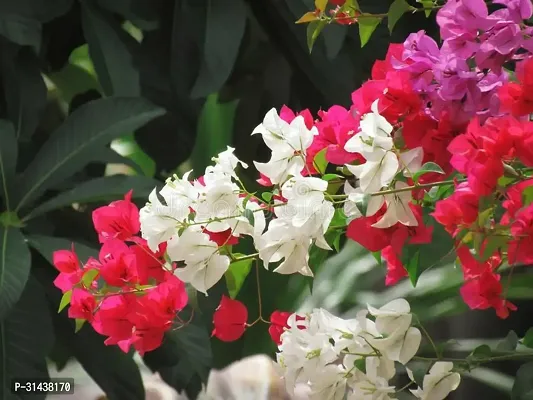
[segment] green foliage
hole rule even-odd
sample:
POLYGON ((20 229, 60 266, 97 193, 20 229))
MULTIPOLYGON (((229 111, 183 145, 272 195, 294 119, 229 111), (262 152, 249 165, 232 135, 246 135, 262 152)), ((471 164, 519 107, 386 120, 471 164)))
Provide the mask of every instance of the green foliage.
POLYGON ((379 17, 369 16, 365 16, 364 18, 360 18, 358 22, 359 30, 359 34, 361 43, 361 47, 364 47, 368 42, 376 29, 383 19, 379 17))
MULTIPOLYGON (((231 263, 225 275, 228 291, 232 299, 235 299, 251 270, 252 269, 253 259, 249 258, 249 259, 239 261, 235 261, 231 263)), ((232 254, 236 257, 240 257, 244 255, 237 253, 232 254)))
POLYGON ((420 177, 428 173, 435 173, 444 174, 444 172, 440 166, 435 163, 431 162, 428 162, 421 166, 420 170, 415 173, 414 173, 412 178, 415 183, 419 182, 420 177))
POLYGON ((497 351, 508 352, 516 350, 517 346, 519 342, 519 339, 515 331, 510 331, 507 336, 503 339, 497 344, 496 349, 497 351))
POLYGON ((408 272, 410 280, 415 287, 420 276, 423 272, 444 262, 452 257, 454 253, 454 242, 451 236, 445 230, 442 225, 436 222, 433 217, 429 215, 428 211, 424 209, 424 221, 425 225, 433 229, 431 242, 427 244, 408 245, 403 248, 401 259, 408 272))
POLYGON ((531 348, 533 348, 533 328, 529 328, 521 342, 524 346, 531 348))
POLYGON ((413 9, 406 0, 395 0, 391 5, 388 12, 388 27, 391 34, 395 26, 401 17, 408 11, 413 9))
POLYGON ((327 148, 324 148, 316 154, 315 158, 314 156, 313 164, 316 170, 322 175, 325 173, 328 163, 327 159, 326 158, 327 148))
POLYGON ((529 400, 533 399, 533 362, 530 362, 523 365, 518 369, 513 387, 512 386, 512 391, 511 400, 529 400))

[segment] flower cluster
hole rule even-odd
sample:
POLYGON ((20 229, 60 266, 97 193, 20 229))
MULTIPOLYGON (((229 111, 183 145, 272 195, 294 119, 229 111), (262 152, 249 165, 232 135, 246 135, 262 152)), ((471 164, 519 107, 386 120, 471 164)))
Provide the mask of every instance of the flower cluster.
POLYGON ((87 320, 98 333, 107 337, 104 344, 117 345, 126 353, 132 346, 141 354, 159 347, 163 339, 164 333, 173 327, 180 320, 178 313, 187 305, 188 299, 185 284, 173 274, 173 267, 164 261, 164 245, 152 251, 144 240, 137 236, 140 228, 138 208, 131 201, 131 191, 122 200, 113 202, 109 205, 96 209, 93 213, 93 222, 102 246, 97 259, 89 258, 85 263, 81 263, 74 249, 56 251, 53 255, 53 262, 59 273, 53 284, 64 293, 62 303, 63 307, 70 302, 68 313, 70 318, 76 319, 78 329, 87 320))
MULTIPOLYGON (((396 374, 395 362, 405 365, 412 360, 419 348, 422 336, 420 330, 411 326, 413 318, 408 302, 399 298, 378 309, 371 307, 360 312, 356 319, 346 320, 336 317, 322 309, 317 309, 303 317, 293 314, 288 319, 288 329, 282 334, 277 359, 281 367, 288 390, 291 394, 297 384, 309 385, 311 393, 310 399, 394 399, 398 390, 389 382, 396 374)), ((437 362, 424 378, 423 387, 410 391, 420 399, 437 398, 437 389, 441 399, 457 388, 460 381, 460 374, 450 371, 454 364, 437 362)), ((408 369, 412 384, 414 378, 408 369)))

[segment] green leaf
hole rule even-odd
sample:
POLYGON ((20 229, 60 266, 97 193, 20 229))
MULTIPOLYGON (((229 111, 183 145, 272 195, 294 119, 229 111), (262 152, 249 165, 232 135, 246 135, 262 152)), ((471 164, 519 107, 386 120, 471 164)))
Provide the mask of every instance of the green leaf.
POLYGON ((518 345, 519 339, 517 335, 514 331, 510 331, 506 337, 499 342, 496 346, 496 350, 504 352, 512 351, 516 350, 516 349, 518 345))
POLYGON ((307 29, 307 44, 309 52, 310 53, 311 53, 315 43, 323 29, 324 29, 327 23, 326 21, 313 21, 308 24, 307 29))
POLYGON ((227 147, 232 144, 234 125, 235 111, 239 101, 220 103, 219 101, 218 94, 209 95, 203 106, 198 122, 196 140, 194 148, 192 152, 191 159, 192 167, 195 172, 199 174, 203 173, 206 167, 213 164, 212 158, 228 148, 227 147))
POLYGON ((366 45, 379 24, 381 23, 382 19, 378 17, 368 16, 365 13, 365 17, 358 19, 359 32, 361 47, 362 49, 366 45))
POLYGON ((483 249, 483 252, 480 257, 481 261, 485 261, 495 253, 499 249, 503 247, 507 244, 507 237, 503 236, 488 236, 485 241, 485 245, 483 249))
POLYGON ((330 223, 330 227, 335 227, 344 226, 348 225, 346 223, 347 218, 342 208, 336 208, 334 214, 330 223))
POLYGON ((424 224, 429 227, 433 227, 431 242, 426 244, 409 244, 405 246, 402 251, 401 261, 407 268, 411 282, 416 285, 420 276, 424 271, 434 267, 450 259, 454 260, 454 241, 450 235, 445 230, 442 225, 436 222, 433 217, 429 215, 429 211, 424 209, 424 224))
POLYGON ((524 346, 531 348, 533 348, 533 328, 529 328, 521 342, 524 346))
POLYGON ((380 251, 375 251, 377 252, 372 252, 372 254, 374 258, 378 263, 380 265, 382 264, 382 260, 381 253, 380 251))
POLYGON ((321 179, 326 180, 324 181, 329 181, 337 179, 343 179, 344 177, 340 175, 331 173, 332 174, 326 174, 321 177, 321 179))
POLYGON ((323 11, 325 10, 328 3, 328 0, 314 0, 315 8, 321 11, 323 11))
POLYGON ((53 252, 59 250, 70 250, 74 244, 74 250, 81 262, 84 263, 91 257, 98 258, 98 250, 82 244, 67 239, 40 235, 27 235, 26 239, 29 245, 40 253, 49 263, 53 265, 53 252))
POLYGON ((528 186, 530 187, 525 188, 522 193, 522 197, 524 208, 532 203, 533 203, 533 186, 528 186))
POLYGON ((511 399, 514 400, 533 400, 533 362, 530 362, 523 365, 518 369, 513 387, 512 386, 511 399))
POLYGON ((17 141, 14 129, 12 124, 5 120, 0 120, 0 143, 2 144, 0 147, 0 191, 1 196, 4 200, 6 209, 9 213, 11 209, 10 196, 10 188, 12 185, 16 170, 18 147, 17 141))
POLYGON ((425 376, 428 372, 431 365, 431 361, 427 361, 423 360, 425 361, 418 361, 409 366, 413 374, 413 378, 416 384, 420 386, 421 388, 423 385, 423 380, 425 376))
POLYGON ((408 11, 413 8, 408 4, 406 0, 395 0, 391 5, 388 12, 388 27, 391 34, 396 24, 403 15, 408 11))
POLYGON ((12 227, 4 227, 0 226, 0 250, 1 254, 0 263, 0 320, 4 317, 20 298, 28 279, 31 263, 31 255, 23 235, 19 229, 12 227))
POLYGON ((140 46, 135 39, 131 36, 121 27, 121 23, 110 13, 106 12, 93 3, 85 0, 81 5, 81 11, 83 31, 88 45, 90 57, 93 62, 100 83, 106 95, 127 96, 138 96, 140 92, 140 79, 138 70, 134 64, 133 55, 134 49, 140 46))
POLYGON ((192 98, 201 98, 216 92, 220 89, 230 76, 239 52, 240 45, 245 32, 247 17, 246 6, 243 0, 233 0, 230 2, 221 2, 217 0, 209 0, 208 3, 204 49, 204 59, 196 82, 191 92, 192 98))
POLYGON ((75 319, 75 333, 78 333, 84 325, 86 321, 85 319, 75 319))
POLYGON ((53 210, 71 206, 74 203, 86 203, 117 200, 123 197, 129 190, 133 190, 132 197, 143 199, 148 198, 148 196, 155 187, 162 184, 160 182, 148 177, 139 176, 114 175, 105 177, 97 178, 81 183, 70 191, 66 191, 36 207, 24 219, 30 219, 53 210))
POLYGON ((478 361, 476 360, 484 359, 492 356, 492 352, 491 348, 487 345, 485 344, 477 347, 467 356, 466 360, 470 363, 475 363, 478 361))
POLYGON ((263 192, 261 195, 261 196, 266 202, 270 202, 272 200, 273 194, 270 192, 263 192))
POLYGON ((17 139, 26 142, 30 140, 35 131, 42 119, 47 103, 47 88, 42 76, 41 70, 39 66, 40 61, 35 53, 28 48, 18 49, 13 49, 2 49, 3 56, 0 60, 1 69, 0 73, 3 77, 3 89, 6 101, 6 109, 8 118, 11 120, 15 129, 17 139))
POLYGON ((110 97, 89 102, 72 113, 60 127, 56 130, 24 172, 25 179, 21 182, 16 193, 18 202, 17 210, 36 198, 49 187, 62 181, 88 164, 94 157, 94 153, 114 139, 124 134, 140 127, 156 117, 163 114, 164 110, 142 98, 110 97))
MULTIPOLYGON (((43 288, 32 276, 28 281, 18 301, 6 317, 0 320, 0 378, 0 399, 21 399, 26 397, 13 396, 11 390, 11 381, 16 378, 47 379, 48 375, 45 359, 52 349, 54 341, 54 331, 49 310, 43 288)), ((34 398, 44 400, 44 396, 38 396, 34 398)))
POLYGON ((368 201, 369 201, 371 197, 370 194, 364 194, 362 198, 355 203, 360 213, 364 216, 366 216, 367 209, 368 205, 368 201))
POLYGON ((40 51, 42 27, 42 24, 37 20, 20 15, 14 14, 6 14, 0 11, 0 35, 21 46, 31 46, 36 52, 40 51))
POLYGON ((431 15, 432 9, 434 6, 434 0, 417 0, 417 2, 422 4, 423 8, 427 8, 426 9, 424 12, 427 18, 428 17, 431 15))
POLYGON ((422 165, 420 170, 413 174, 413 180, 414 182, 418 182, 419 178, 423 175, 429 173, 433 173, 444 174, 444 172, 441 167, 437 164, 432 162, 428 162, 423 165, 422 165))
POLYGON ((366 358, 362 358, 355 360, 354 365, 355 369, 356 368, 364 374, 366 374, 366 358))
POLYGON ((296 24, 300 24, 307 23, 311 22, 316 21, 319 19, 315 12, 311 11, 306 13, 296 21, 296 24))
POLYGON ((154 3, 148 2, 144 0, 115 0, 111 1, 105 0, 98 0, 97 2, 100 7, 122 16, 125 19, 132 22, 137 27, 144 31, 151 31, 157 29, 159 26, 159 17, 157 11, 157 7, 154 6, 154 3))
POLYGON ((72 290, 68 290, 70 291, 65 292, 62 297, 60 303, 58 310, 58 313, 62 311, 65 307, 69 305, 72 297, 72 290))
POLYGON ((82 282, 85 287, 90 287, 91 285, 94 281, 99 272, 97 269, 90 269, 84 273, 82 278, 82 282))
POLYGON ((243 214, 245 218, 249 221, 250 225, 254 226, 255 221, 254 216, 254 215, 253 211, 249 209, 245 209, 243 214))
MULTIPOLYGON (((251 270, 254 259, 247 259, 245 260, 232 262, 229 267, 225 274, 226 281, 229 293, 231 298, 235 299, 239 292, 246 278, 249 274, 251 270)), ((238 254, 234 254, 235 257, 241 257, 244 255, 238 254)))
POLYGON ((325 173, 328 163, 327 159, 326 158, 327 148, 323 149, 317 153, 313 160, 313 165, 318 172, 322 175, 325 173))

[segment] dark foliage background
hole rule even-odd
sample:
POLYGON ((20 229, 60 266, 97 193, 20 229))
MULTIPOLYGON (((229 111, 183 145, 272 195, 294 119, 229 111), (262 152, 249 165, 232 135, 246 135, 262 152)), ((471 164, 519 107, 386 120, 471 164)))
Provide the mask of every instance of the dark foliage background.
MULTIPOLYGON (((229 145, 235 147, 237 156, 249 164, 269 158, 265 148, 250 133, 270 108, 285 104, 294 109, 310 108, 314 112, 334 104, 349 105, 351 92, 367 79, 374 60, 383 57, 390 42, 402 42, 409 33, 424 29, 434 36, 437 31, 434 21, 420 14, 403 16, 391 36, 383 23, 362 50, 356 27, 330 26, 319 38, 310 56, 307 47, 305 26, 293 23, 313 6, 313 0, 1 0, 0 5, 0 297, 0 399, 23 399, 10 393, 11 377, 47 377, 46 358, 61 367, 74 356, 111 399, 144 399, 144 391, 137 366, 130 355, 103 344, 103 338, 86 325, 77 335, 65 311, 56 313, 62 295, 51 283, 57 274, 50 261, 54 250, 68 248, 73 241, 82 261, 97 254, 97 239, 91 223, 92 209, 123 196, 131 188, 141 207, 150 191, 172 173, 193 168, 198 176, 214 155, 229 145), (122 141, 135 149, 124 157, 110 144, 122 141), (110 175, 110 166, 124 164, 120 174, 110 175), (85 69, 86 60, 93 64, 85 69)), ((246 355, 274 350, 264 327, 255 327, 240 341, 226 345, 210 338, 210 318, 225 288, 223 281, 207 296, 197 295, 198 311, 191 325, 169 334, 161 348, 144 356, 145 363, 176 389, 196 393, 212 367, 219 368, 246 355)), ((295 305, 297 295, 309 293, 309 282, 301 277, 288 277, 260 271, 263 289, 263 310, 266 317, 275 309, 289 309, 295 305)), ((255 279, 251 273, 238 296, 254 311, 257 301, 255 279)), ((364 12, 387 13, 390 0, 358 0, 364 12)), ((343 309, 349 309, 356 286, 347 289, 343 309)), ((315 269, 321 265, 326 255, 314 252, 311 259, 315 269)), ((250 168, 246 181, 254 191, 256 178, 250 168)), ((348 257, 362 257, 349 248, 348 257)))

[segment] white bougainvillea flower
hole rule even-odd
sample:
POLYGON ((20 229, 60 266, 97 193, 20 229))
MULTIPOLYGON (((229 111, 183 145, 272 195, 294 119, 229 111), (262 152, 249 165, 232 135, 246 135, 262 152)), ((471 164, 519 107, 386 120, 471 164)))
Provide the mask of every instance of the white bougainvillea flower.
POLYGON ((223 276, 228 269, 230 264, 230 261, 229 257, 214 253, 209 257, 196 264, 187 263, 185 267, 181 268, 177 268, 174 272, 175 275, 184 282, 189 283, 197 290, 207 295, 207 290, 214 286, 223 276))
POLYGON ((196 221, 206 221, 205 227, 210 231, 215 232, 220 232, 225 231, 230 228, 228 219, 238 217, 242 212, 240 206, 241 202, 239 196, 239 192, 232 182, 219 181, 216 185, 206 186, 206 190, 201 199, 195 203, 193 207, 196 213, 195 218, 196 221))
POLYGON ((388 136, 392 133, 393 127, 383 116, 379 114, 378 107, 378 100, 375 100, 371 106, 371 111, 373 112, 364 115, 360 123, 360 128, 362 132, 369 136, 376 137, 383 136, 388 136))
POLYGON ((185 267, 176 269, 174 274, 183 281, 190 284, 196 289, 204 293, 221 279, 223 275, 228 269, 230 262, 229 257, 220 255, 217 244, 209 239, 209 235, 202 232, 198 226, 192 226, 184 230, 181 236, 174 235, 167 243, 167 254, 172 261, 184 261, 185 267))
POLYGON ((403 170, 403 174, 407 177, 411 177, 421 169, 423 158, 424 156, 422 147, 418 147, 399 154, 400 166, 403 170))
MULTIPOLYGON (((348 196, 344 205, 344 212, 347 217, 349 222, 352 220, 363 216, 356 204, 364 200, 365 193, 363 193, 360 187, 353 188, 347 180, 344 186, 344 193, 348 196)), ((370 196, 367 201, 366 218, 375 215, 382 207, 385 201, 385 196, 370 196)))
POLYGON ((346 380, 345 376, 347 371, 340 365, 329 364, 325 366, 310 383, 311 389, 310 400, 340 400, 344 399, 346 392, 346 380))
POLYGON ((386 304, 378 309, 369 305, 367 305, 368 312, 375 317, 375 327, 380 334, 388 335, 398 327, 401 322, 409 326, 412 320, 412 316, 409 303, 405 299, 399 298, 401 299, 396 299, 386 304))
POLYGON ((328 182, 316 177, 304 177, 300 175, 292 177, 282 185, 281 190, 284 198, 286 198, 289 202, 298 203, 303 203, 312 205, 317 203, 321 203, 324 198, 324 193, 328 187, 328 182))
POLYGON ((226 174, 236 179, 238 179, 237 175, 235 174, 235 170, 239 164, 244 168, 248 168, 248 165, 240 160, 233 154, 235 149, 227 145, 227 150, 218 154, 219 155, 211 159, 216 163, 215 167, 225 174, 226 174))
MULTIPOLYGON (((453 367, 453 363, 449 362, 436 362, 432 367, 427 375, 424 375, 422 387, 415 390, 410 390, 416 397, 422 400, 444 400, 452 391, 456 390, 460 383, 461 378, 459 373, 452 372, 453 367)), ((407 370, 410 379, 414 381, 413 373, 408 369, 407 370)))
POLYGON ((262 174, 269 178, 272 183, 275 184, 283 183, 288 177, 292 176, 299 175, 305 166, 305 160, 299 155, 295 155, 293 150, 285 150, 282 152, 273 152, 270 161, 266 163, 254 162, 256 169, 262 174))
MULTIPOLYGON (((398 223, 398 222, 406 226, 418 226, 418 222, 412 210, 409 205, 412 200, 412 195, 410 191, 403 191, 378 197, 383 197, 387 207, 386 211, 382 218, 372 225, 372 227, 386 229, 398 223)), ((398 181, 395 185, 395 190, 400 190, 409 186, 404 182, 398 181)))
POLYGON ((316 127, 307 130, 303 116, 298 116, 289 124, 282 120, 274 108, 267 113, 263 122, 251 134, 261 134, 266 145, 271 149, 272 153, 270 161, 266 163, 262 163, 254 162, 256 169, 261 173, 266 176, 275 184, 282 183, 290 176, 298 176, 305 166, 305 157, 307 148, 311 145, 315 135, 319 135, 316 127))
MULTIPOLYGON (((379 367, 382 361, 376 357, 367 357, 365 360, 365 366, 366 374, 357 369, 354 372, 354 377, 350 386, 354 389, 352 392, 348 394, 347 399, 352 400, 386 400, 393 399, 392 395, 395 393, 395 387, 388 384, 389 377, 384 377, 379 374, 380 369, 379 367)), ((390 371, 385 369, 389 375, 390 375, 390 371)))
POLYGON ((366 160, 366 162, 360 165, 346 165, 349 171, 355 175, 360 180, 360 187, 363 193, 372 193, 380 191, 384 187, 389 185, 398 171, 399 165, 398 159, 395 153, 388 151, 379 160, 373 161, 366 160))
POLYGON ((309 258, 309 249, 313 239, 307 235, 300 229, 296 228, 285 220, 281 219, 276 219, 270 222, 268 229, 257 241, 257 248, 259 252, 259 256, 263 261, 266 269, 270 263, 272 263, 284 260, 274 271, 283 274, 299 273, 308 276, 314 276, 308 264, 309 258))
POLYGON ((149 248, 153 251, 157 251, 159 244, 163 243, 176 234, 179 224, 187 219, 190 213, 189 206, 192 202, 183 202, 181 206, 174 202, 172 207, 162 204, 157 195, 157 189, 154 189, 149 196, 149 203, 140 209, 139 214, 142 237, 146 240, 149 248))

